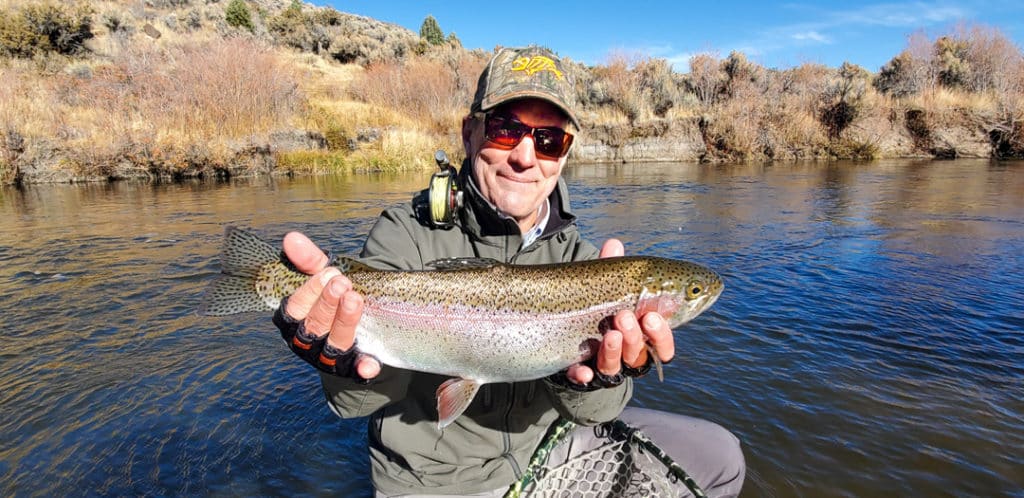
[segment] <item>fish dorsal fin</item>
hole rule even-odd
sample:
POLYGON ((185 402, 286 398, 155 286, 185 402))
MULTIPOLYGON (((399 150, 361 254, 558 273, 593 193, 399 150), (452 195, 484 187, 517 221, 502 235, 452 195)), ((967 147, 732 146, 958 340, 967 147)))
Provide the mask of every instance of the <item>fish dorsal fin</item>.
POLYGON ((368 271, 375 271, 374 268, 353 258, 342 256, 336 256, 329 265, 339 268, 343 274, 345 274, 368 271))
POLYGON ((438 429, 443 429, 462 414, 468 407, 474 398, 481 384, 473 379, 459 378, 452 378, 440 385, 436 392, 438 417, 438 429))
POLYGON ((426 266, 440 271, 451 271, 475 269, 488 269, 503 264, 498 260, 487 258, 464 257, 462 258, 448 258, 435 260, 426 264, 426 266))

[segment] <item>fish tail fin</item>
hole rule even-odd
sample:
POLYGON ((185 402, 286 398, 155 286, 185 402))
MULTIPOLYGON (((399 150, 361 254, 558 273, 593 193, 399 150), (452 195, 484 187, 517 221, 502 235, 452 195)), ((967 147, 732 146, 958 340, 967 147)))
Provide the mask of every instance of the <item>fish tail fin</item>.
POLYGON ((452 422, 466 410, 474 398, 481 385, 478 381, 472 379, 458 378, 452 378, 440 385, 436 391, 437 403, 437 409, 439 417, 438 424, 438 429, 442 429, 452 422))
POLYGON ((223 316, 246 312, 261 311, 271 309, 258 293, 255 284, 255 279, 247 277, 227 275, 220 275, 206 290, 198 314, 204 316, 223 316))
POLYGON ((257 289, 257 279, 266 265, 281 261, 281 252, 255 235, 242 229, 229 225, 225 231, 224 241, 220 257, 222 274, 208 287, 198 313, 207 316, 221 316, 245 312, 273 309, 257 289))
POLYGON ((264 265, 282 260, 281 252, 266 242, 250 232, 234 226, 228 226, 225 230, 225 235, 221 255, 222 274, 255 279, 264 265))

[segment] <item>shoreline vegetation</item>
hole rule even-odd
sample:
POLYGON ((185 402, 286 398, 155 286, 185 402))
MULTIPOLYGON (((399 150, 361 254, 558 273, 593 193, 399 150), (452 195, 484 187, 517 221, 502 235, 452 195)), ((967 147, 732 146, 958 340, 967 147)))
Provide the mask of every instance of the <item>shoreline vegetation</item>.
MULTIPOLYGON (((490 51, 463 48, 454 32, 444 35, 437 20, 428 16, 418 33, 387 23, 293 0, 121 0, 78 2, 0 0, 0 184, 246 176, 270 174, 321 174, 434 168, 433 151, 444 148, 455 161, 461 160, 459 124, 490 51)), ((1020 49, 995 27, 957 26, 933 40, 922 33, 909 34, 907 47, 875 73, 848 62, 835 69, 811 62, 787 69, 764 68, 737 51, 724 56, 711 52, 694 55, 686 67, 674 70, 667 60, 616 53, 594 67, 570 61, 568 75, 576 82, 584 127, 571 154, 576 162, 698 161, 702 162, 903 158, 1024 158, 1024 58, 1020 49)))

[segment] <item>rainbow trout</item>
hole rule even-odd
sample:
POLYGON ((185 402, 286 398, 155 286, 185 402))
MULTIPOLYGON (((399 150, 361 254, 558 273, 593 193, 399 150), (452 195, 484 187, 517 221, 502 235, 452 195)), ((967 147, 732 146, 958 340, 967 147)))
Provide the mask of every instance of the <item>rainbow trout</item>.
MULTIPOLYGON (((357 327, 356 340, 360 352, 371 355, 386 365, 454 377, 437 388, 439 427, 446 426, 467 408, 482 383, 524 381, 545 377, 592 356, 592 345, 601 338, 603 321, 623 309, 634 310, 638 315, 654 310, 662 314, 673 328, 694 319, 716 301, 724 287, 717 273, 695 263, 661 258, 632 256, 547 265, 510 265, 487 259, 461 258, 431 262, 432 271, 380 271, 343 256, 332 261, 351 281, 354 289, 364 297, 364 313, 357 327)), ((202 314, 218 316, 243 312, 275 310, 284 299, 310 278, 282 260, 282 252, 242 229, 228 227, 221 256, 222 274, 208 289, 202 314)), ((661 364, 654 359, 661 377, 661 364)))

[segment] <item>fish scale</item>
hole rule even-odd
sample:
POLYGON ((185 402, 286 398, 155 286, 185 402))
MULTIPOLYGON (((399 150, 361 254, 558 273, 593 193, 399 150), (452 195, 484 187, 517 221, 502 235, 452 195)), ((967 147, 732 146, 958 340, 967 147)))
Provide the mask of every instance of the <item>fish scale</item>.
MULTIPOLYGON (((333 262, 351 281, 354 289, 364 297, 364 310, 356 331, 356 341, 361 353, 370 354, 386 365, 454 377, 438 389, 439 426, 443 427, 464 411, 482 383, 527 381, 548 376, 588 358, 602 333, 602 321, 621 310, 633 310, 639 315, 653 310, 661 313, 673 328, 692 320, 715 302, 725 287, 717 273, 696 263, 657 257, 631 256, 547 265, 508 265, 492 260, 465 258, 435 262, 433 270, 405 271, 377 270, 350 258, 338 258, 333 262)), ((221 256, 222 275, 209 286, 201 313, 208 315, 227 315, 243 312, 276 309, 283 298, 291 294, 310 278, 282 259, 281 252, 247 231, 229 226, 221 256)))

